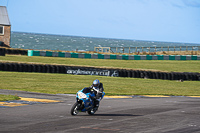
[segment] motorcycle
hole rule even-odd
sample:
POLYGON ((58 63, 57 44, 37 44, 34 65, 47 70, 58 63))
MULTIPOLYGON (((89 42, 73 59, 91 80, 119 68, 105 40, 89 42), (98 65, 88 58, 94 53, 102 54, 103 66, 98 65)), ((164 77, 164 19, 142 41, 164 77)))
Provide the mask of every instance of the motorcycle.
MULTIPOLYGON (((83 91, 85 90, 85 88, 77 92, 76 97, 76 101, 74 105, 72 106, 71 111, 71 115, 76 115, 80 112, 86 112, 90 115, 96 114, 95 113, 98 109, 98 107, 94 107, 94 100, 93 100, 95 96, 94 92, 92 91, 87 92, 83 91)), ((104 97, 105 93, 106 92, 102 92, 102 98, 104 97)))

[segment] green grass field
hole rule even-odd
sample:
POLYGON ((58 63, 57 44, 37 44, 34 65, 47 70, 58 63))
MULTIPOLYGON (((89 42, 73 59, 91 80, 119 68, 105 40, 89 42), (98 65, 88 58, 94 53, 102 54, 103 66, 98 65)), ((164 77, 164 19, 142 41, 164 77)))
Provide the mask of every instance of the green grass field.
POLYGON ((21 99, 17 96, 13 95, 4 95, 0 94, 0 101, 7 101, 14 100, 18 100, 21 99))
POLYGON ((54 64, 71 65, 88 66, 105 67, 134 69, 152 70, 158 71, 175 72, 200 72, 200 62, 199 60, 193 61, 194 60, 188 61, 182 61, 162 60, 120 60, 100 59, 91 59, 65 58, 55 57, 51 57, 31 56, 33 57, 25 56, 8 55, 4 56, 0 56, 0 61, 5 61, 3 62, 10 61, 28 63, 33 63, 50 64, 54 64))
MULTIPOLYGON (((150 79, 125 78, 117 77, 113 77, 77 75, 61 74, 39 73, 6 72, 0 71, 0 78, 1 80, 0 85, 0 89, 18 90, 43 93, 56 94, 60 93, 65 94, 75 94, 79 90, 85 87, 89 87, 94 79, 99 79, 104 85, 106 95, 161 95, 192 96, 200 96, 200 81, 186 81, 182 82, 166 80, 150 79)), ((87 66, 107 67, 118 68, 122 68, 144 70, 149 70, 173 72, 200 72, 200 61, 171 61, 163 60, 165 61, 153 60, 142 60, 138 61, 134 60, 117 60, 95 59, 84 59, 70 58, 48 57, 31 57, 25 56, 8 55, 4 56, 0 56, 0 62, 6 62, 10 61, 15 62, 29 63, 52 64, 66 65, 87 66)))
POLYGON ((25 91, 45 93, 54 94, 75 94, 79 90, 85 87, 89 87, 92 83, 93 80, 98 79, 104 84, 105 91, 106 95, 176 95, 180 95, 185 96, 189 95, 196 96, 200 96, 200 81, 187 81, 181 82, 166 80, 145 79, 131 78, 110 77, 98 76, 72 75, 66 74, 61 74, 39 73, 5 72, 0 71, 0 80, 1 78, 0 87, 1 89, 20 90, 25 91))

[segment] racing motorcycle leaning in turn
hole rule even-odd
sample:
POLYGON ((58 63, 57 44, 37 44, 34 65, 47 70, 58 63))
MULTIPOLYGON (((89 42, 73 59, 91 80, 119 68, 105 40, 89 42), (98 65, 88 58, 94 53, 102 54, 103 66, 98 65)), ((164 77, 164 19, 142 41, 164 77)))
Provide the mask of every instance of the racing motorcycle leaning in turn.
MULTIPOLYGON (((91 90, 87 88, 85 88, 77 92, 76 97, 76 101, 74 105, 72 106, 71 111, 71 115, 76 115, 80 112, 86 112, 90 115, 96 114, 95 113, 98 109, 99 106, 95 106, 95 95, 94 91, 91 90)), ((102 92, 102 98, 104 97, 105 93, 106 92, 102 92)), ((95 89, 94 87, 93 89, 95 89)))

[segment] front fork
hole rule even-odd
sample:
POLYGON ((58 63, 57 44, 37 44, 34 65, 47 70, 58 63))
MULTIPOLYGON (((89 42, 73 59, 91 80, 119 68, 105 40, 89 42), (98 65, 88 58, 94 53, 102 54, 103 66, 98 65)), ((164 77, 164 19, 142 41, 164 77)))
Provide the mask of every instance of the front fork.
POLYGON ((78 104, 79 103, 77 107, 78 108, 76 109, 81 111, 84 107, 84 102, 81 100, 77 99, 78 104))

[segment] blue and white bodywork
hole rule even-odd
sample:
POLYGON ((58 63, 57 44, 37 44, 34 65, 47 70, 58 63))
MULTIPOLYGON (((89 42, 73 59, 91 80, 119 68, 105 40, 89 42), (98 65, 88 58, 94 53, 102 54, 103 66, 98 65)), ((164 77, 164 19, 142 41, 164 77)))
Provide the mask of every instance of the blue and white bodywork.
MULTIPOLYGON (((76 102, 72 107, 71 111, 71 115, 77 115, 79 111, 80 112, 88 112, 88 114, 93 115, 98 109, 98 107, 94 107, 94 100, 93 100, 95 96, 95 93, 94 95, 93 91, 88 92, 84 92, 84 90, 85 88, 77 92, 76 97, 76 102)), ((102 94, 102 98, 104 97, 105 93, 104 91, 102 94)))

